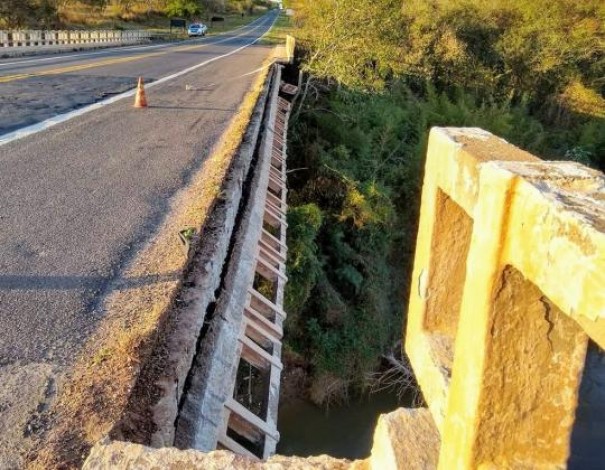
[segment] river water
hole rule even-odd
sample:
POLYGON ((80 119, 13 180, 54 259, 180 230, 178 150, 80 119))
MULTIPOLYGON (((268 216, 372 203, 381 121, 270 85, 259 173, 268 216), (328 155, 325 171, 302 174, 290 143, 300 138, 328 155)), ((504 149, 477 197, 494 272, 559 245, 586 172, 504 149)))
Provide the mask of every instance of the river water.
POLYGON ((306 400, 295 399, 281 405, 279 410, 278 427, 281 437, 277 450, 278 454, 292 456, 305 456, 327 454, 336 458, 361 459, 369 457, 372 444, 373 432, 379 415, 390 412, 401 406, 409 406, 413 398, 405 396, 401 402, 394 391, 384 391, 365 395, 352 400, 346 405, 331 408, 327 410, 318 407, 306 400))

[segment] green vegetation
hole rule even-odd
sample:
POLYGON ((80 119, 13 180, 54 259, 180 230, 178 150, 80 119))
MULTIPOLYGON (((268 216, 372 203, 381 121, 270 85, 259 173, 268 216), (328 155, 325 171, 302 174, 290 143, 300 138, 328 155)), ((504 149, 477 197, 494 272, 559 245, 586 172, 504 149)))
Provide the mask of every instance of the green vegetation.
POLYGON ((168 17, 177 17, 192 20, 209 20, 215 14, 225 17, 227 21, 221 22, 217 29, 226 30, 248 22, 251 18, 273 6, 269 0, 0 0, 0 28, 10 29, 19 28, 45 29, 94 27, 99 28, 141 28, 168 29, 168 17))
MULTIPOLYGON (((482 127, 546 159, 573 159, 600 169, 605 169, 605 3, 595 0, 536 2, 529 0, 436 0, 428 1, 317 0, 293 2, 296 10, 295 25, 303 84, 291 119, 290 142, 289 282, 286 295, 288 349, 309 359, 314 383, 339 380, 343 386, 332 388, 332 394, 344 394, 348 386, 364 386, 366 374, 378 368, 380 358, 401 336, 415 239, 422 169, 429 127, 436 125, 482 127)), ((319 401, 335 398, 323 395, 319 401)))

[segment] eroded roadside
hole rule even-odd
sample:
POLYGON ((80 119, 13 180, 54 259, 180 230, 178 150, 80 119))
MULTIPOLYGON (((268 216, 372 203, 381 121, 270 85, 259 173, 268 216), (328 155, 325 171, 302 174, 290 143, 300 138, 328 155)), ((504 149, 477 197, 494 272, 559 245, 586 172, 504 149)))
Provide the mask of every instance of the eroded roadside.
MULTIPOLYGON (((184 274, 188 271, 196 250, 183 250, 179 233, 188 228, 193 228, 196 234, 190 242, 193 246, 199 241, 217 240, 206 245, 210 250, 218 248, 218 243, 223 237, 213 232, 213 212, 221 201, 230 198, 225 186, 230 181, 238 180, 238 168, 236 154, 246 148, 246 129, 254 114, 257 100, 263 94, 268 67, 264 68, 217 147, 188 185, 174 200, 171 213, 156 234, 115 283, 103 305, 104 317, 97 331, 87 343, 71 374, 57 397, 56 405, 44 413, 45 429, 29 457, 29 467, 34 468, 77 467, 81 463, 91 445, 110 433, 122 418, 130 400, 133 388, 152 351, 168 325, 181 322, 186 323, 187 319, 170 317, 173 305, 183 300, 178 297, 184 274), (153 281, 133 286, 127 283, 134 278, 144 278, 153 281)), ((190 232, 184 232, 186 238, 190 232)))

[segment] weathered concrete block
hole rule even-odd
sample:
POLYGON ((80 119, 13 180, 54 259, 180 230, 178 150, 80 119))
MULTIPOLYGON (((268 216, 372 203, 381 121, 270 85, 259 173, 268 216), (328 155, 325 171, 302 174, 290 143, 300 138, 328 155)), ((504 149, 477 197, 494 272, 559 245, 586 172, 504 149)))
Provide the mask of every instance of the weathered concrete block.
POLYGON ((173 448, 153 449, 136 444, 106 441, 96 445, 83 466, 84 470, 119 470, 150 469, 194 470, 223 470, 227 469, 240 470, 361 470, 365 468, 365 464, 359 462, 355 463, 345 460, 324 456, 306 458, 275 456, 265 462, 261 462, 226 451, 215 451, 207 453, 191 450, 184 451, 173 448))
POLYGON ((439 468, 510 468, 562 467, 566 464, 579 387, 589 336, 601 346, 605 345, 605 257, 605 177, 600 173, 570 162, 545 163, 484 131, 473 129, 433 129, 430 139, 405 347, 441 436, 439 468))
POLYGON ((368 463, 371 470, 395 470, 399 469, 412 470, 427 470, 437 468, 440 443, 440 436, 430 412, 427 408, 411 409, 400 408, 392 413, 381 415, 376 426, 372 450, 368 463))

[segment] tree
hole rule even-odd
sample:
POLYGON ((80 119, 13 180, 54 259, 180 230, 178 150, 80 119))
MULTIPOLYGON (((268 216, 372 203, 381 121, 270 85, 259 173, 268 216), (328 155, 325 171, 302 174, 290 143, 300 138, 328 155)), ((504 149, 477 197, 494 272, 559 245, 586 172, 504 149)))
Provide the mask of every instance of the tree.
POLYGON ((200 5, 194 0, 169 0, 164 10, 167 15, 173 17, 181 17, 190 18, 196 15, 200 14, 201 10, 200 5))
POLYGON ((50 0, 0 0, 0 22, 5 28, 9 29, 24 28, 24 27, 45 28, 53 27, 57 20, 57 10, 55 4, 50 0))

